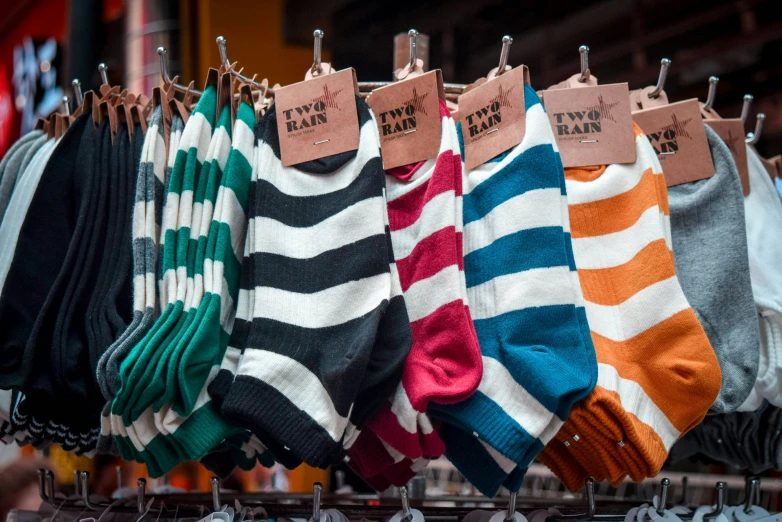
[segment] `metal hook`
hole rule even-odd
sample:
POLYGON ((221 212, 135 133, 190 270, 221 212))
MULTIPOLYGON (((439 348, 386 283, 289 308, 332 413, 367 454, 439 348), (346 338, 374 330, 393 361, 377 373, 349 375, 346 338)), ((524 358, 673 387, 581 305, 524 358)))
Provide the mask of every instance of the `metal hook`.
POLYGON ((711 76, 708 81, 709 81, 709 88, 706 102, 704 103, 703 108, 706 111, 710 111, 713 107, 715 101, 716 95, 717 84, 719 83, 719 78, 715 76, 711 76))
POLYGON ((743 98, 743 102, 742 107, 740 118, 744 124, 746 123, 754 97, 750 94, 745 94, 743 98))
POLYGON ((504 73, 508 61, 509 49, 513 42, 513 38, 509 35, 505 35, 502 39, 502 46, 499 64, 497 71, 496 76, 499 76, 504 73))
POLYGON ((38 483, 39 495, 44 502, 51 504, 51 501, 48 496, 46 490, 46 470, 41 468, 37 470, 38 476, 38 483))
POLYGON ((227 56, 226 39, 222 36, 218 36, 216 39, 216 43, 218 47, 220 55, 221 64, 227 68, 231 67, 227 56))
MULTIPOLYGON (((765 117, 765 113, 757 113, 756 118, 755 131, 747 134, 746 142, 751 145, 756 145, 760 138, 762 131, 764 123, 765 117)), ((759 498, 759 492, 758 494, 758 500, 759 498)))
POLYGON ((511 521, 515 519, 515 515, 517 500, 517 492, 511 492, 509 498, 508 507, 505 519, 506 522, 511 521))
POLYGON ((146 479, 140 477, 137 481, 137 511, 141 514, 143 514, 146 508, 145 504, 146 504, 145 496, 146 490, 146 479))
POLYGON ((716 503, 716 507, 714 511, 703 515, 703 519, 706 520, 715 518, 721 514, 723 510, 726 496, 727 492, 727 482, 716 482, 716 491, 717 495, 716 503))
POLYGON ((688 490, 687 492, 688 484, 688 477, 684 476, 681 481, 682 492, 681 497, 679 504, 683 506, 687 505, 686 499, 687 501, 687 496, 688 490))
POLYGON ((71 116, 70 98, 66 96, 62 96, 62 102, 66 116, 71 116))
POLYGON ((407 486, 402 486, 398 488, 401 503, 402 507, 403 519, 405 519, 410 516, 411 513, 408 495, 407 486))
POLYGON ((589 68, 588 56, 590 49, 587 45, 582 45, 579 47, 580 59, 580 66, 581 72, 578 81, 582 83, 588 81, 591 75, 589 68))
POLYGON ((213 511, 216 512, 220 511, 221 505, 220 493, 219 488, 220 484, 220 480, 217 476, 213 476, 210 481, 211 485, 213 506, 213 511))
POLYGON ((264 85, 255 81, 245 76, 241 74, 241 72, 234 70, 231 66, 227 53, 227 40, 222 36, 218 36, 216 40, 218 47, 222 64, 226 69, 230 71, 232 75, 240 81, 249 85, 257 89, 267 89, 264 85))
MULTIPOLYGON (((159 56, 159 64, 161 77, 166 88, 171 87, 177 91, 183 93, 187 91, 187 87, 178 84, 173 82, 169 75, 167 55, 167 49, 161 46, 157 48, 157 53, 159 56)), ((201 96, 203 92, 196 89, 190 89, 191 93, 197 96, 201 96)))
POLYGON ((322 485, 319 481, 313 484, 313 509, 312 522, 319 522, 321 515, 321 503, 322 485))
POLYGON ((46 471, 46 482, 48 490, 48 494, 49 502, 53 505, 55 498, 55 477, 53 471, 46 471))
POLYGON ((659 504, 656 510, 658 515, 663 516, 667 503, 668 495, 670 484, 670 480, 667 478, 663 478, 661 481, 661 490, 659 500, 659 504))
POLYGON ((83 102, 83 96, 82 91, 81 84, 79 79, 73 79, 72 84, 74 94, 75 108, 77 108, 81 106, 83 102))
POLYGON ((412 71, 415 68, 418 57, 418 40, 419 32, 415 29, 410 29, 408 32, 409 40, 410 38, 409 66, 412 71))
POLYGON ((107 67, 105 63, 99 63, 98 68, 101 78, 102 85, 109 85, 109 81, 107 75, 107 67))
POLYGON ((314 43, 314 57, 313 64, 311 68, 311 72, 313 75, 320 74, 322 71, 321 61, 322 51, 322 40, 325 33, 320 29, 315 29, 313 33, 314 43))
MULTIPOLYGON (((747 478, 746 482, 745 495, 745 500, 743 509, 744 513, 750 513, 757 496, 759 499, 759 492, 760 478, 756 476, 747 478)), ((758 118, 763 114, 763 120, 766 116, 762 113, 759 113, 758 118)))
POLYGON ((83 471, 81 474, 81 495, 86 507, 91 510, 97 510, 101 509, 100 506, 96 506, 91 504, 89 500, 90 491, 89 486, 89 472, 83 471))
POLYGON ((661 61, 661 66, 659 75, 657 83, 654 89, 650 93, 649 91, 648 97, 654 99, 658 97, 663 90, 665 85, 669 68, 671 64, 671 60, 667 58, 663 58, 661 61))

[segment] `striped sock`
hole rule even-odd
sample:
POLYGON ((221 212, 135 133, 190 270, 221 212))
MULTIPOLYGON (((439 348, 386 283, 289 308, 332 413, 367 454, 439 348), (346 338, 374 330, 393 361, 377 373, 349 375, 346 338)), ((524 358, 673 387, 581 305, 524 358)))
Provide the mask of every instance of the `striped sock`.
POLYGON ((343 454, 342 438, 349 423, 361 427, 376 406, 386 400, 396 386, 410 343, 409 324, 401 295, 393 296, 391 255, 384 227, 384 182, 376 124, 363 100, 356 98, 361 132, 359 150, 285 168, 281 166, 275 112, 271 111, 261 118, 256 203, 249 213, 255 225, 253 262, 254 306, 248 344, 237 369, 237 375, 223 402, 222 411, 229 419, 249 428, 278 456, 269 444, 274 441, 288 448, 292 454, 313 466, 326 466, 341 461, 343 454))
MULTIPOLYGON (((621 425, 624 439, 610 441, 621 448, 630 445, 642 456, 651 476, 656 475, 677 438, 701 420, 719 392, 720 378, 719 366, 706 336, 679 286, 670 247, 669 219, 665 183, 657 157, 643 133, 636 127, 637 160, 634 164, 566 170, 567 187, 574 251, 598 362, 598 385, 590 396, 575 406, 571 415, 582 426, 594 417, 580 415, 580 409, 587 409, 606 425, 621 425)), ((568 420, 566 432, 579 435, 580 454, 599 455, 601 444, 589 439, 600 436, 596 431, 585 436, 568 420)), ((588 462, 582 462, 582 473, 560 477, 571 491, 581 488, 585 479, 593 472, 588 462)), ((644 472, 629 455, 622 464, 628 468, 608 469, 607 475, 613 481, 623 474, 644 472)), ((543 454, 549 456, 549 447, 563 447, 563 440, 554 440, 543 454)), ((601 465, 610 467, 612 463, 603 461, 601 465)))
POLYGON ((484 372, 480 386, 472 397, 455 405, 430 404, 429 411, 445 421, 440 431, 449 458, 473 485, 487 495, 493 495, 505 481, 520 482, 528 465, 558 430, 574 402, 587 393, 594 381, 593 354, 582 337, 582 329, 577 312, 579 297, 572 275, 562 211, 562 169, 550 126, 542 105, 533 89, 525 85, 526 131, 523 142, 506 154, 464 175, 464 253, 468 300, 483 355, 484 372), (519 471, 508 477, 517 465, 519 471))

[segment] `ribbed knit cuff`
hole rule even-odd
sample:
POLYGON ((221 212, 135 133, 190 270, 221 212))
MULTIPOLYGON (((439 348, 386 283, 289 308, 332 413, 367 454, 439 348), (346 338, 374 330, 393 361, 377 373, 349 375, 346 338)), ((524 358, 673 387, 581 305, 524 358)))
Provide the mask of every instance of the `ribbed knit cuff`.
POLYGON ((254 378, 240 375, 236 377, 224 401, 222 411, 227 418, 251 430, 274 452, 273 448, 265 440, 271 438, 308 464, 314 467, 324 468, 341 462, 344 455, 341 440, 336 441, 311 417, 291 403, 289 399, 274 388, 254 378))
POLYGON ((466 479, 482 493, 490 498, 494 497, 507 477, 507 473, 501 468, 476 437, 470 432, 463 431, 457 427, 444 423, 440 430, 440 435, 446 446, 446 456, 466 479))
POLYGON ((224 399, 228 393, 234 379, 234 374, 230 371, 226 369, 220 369, 215 377, 208 386, 208 392, 214 403, 219 407, 221 407, 224 399))
POLYGON ((185 460, 199 459, 228 437, 243 432, 241 428, 230 423, 222 416, 217 405, 210 401, 194 411, 182 425, 169 436, 175 444, 184 452, 185 460))
POLYGON ((439 405, 432 402, 429 406, 429 413, 434 417, 439 418, 469 434, 475 433, 484 442, 491 446, 504 456, 523 468, 527 468, 544 446, 541 441, 526 432, 522 427, 506 414, 502 408, 481 392, 476 392, 470 399, 454 405, 439 405))

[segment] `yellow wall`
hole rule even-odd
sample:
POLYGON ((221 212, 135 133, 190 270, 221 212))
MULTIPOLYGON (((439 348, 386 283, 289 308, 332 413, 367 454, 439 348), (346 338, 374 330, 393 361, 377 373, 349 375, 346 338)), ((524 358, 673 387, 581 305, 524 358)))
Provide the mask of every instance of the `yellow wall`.
MULTIPOLYGON (((256 72, 259 79, 267 77, 271 85, 278 83, 285 85, 303 80, 306 72, 313 62, 313 47, 296 47, 286 45, 283 40, 283 0, 198 0, 198 13, 199 27, 184 30, 198 30, 198 47, 199 64, 193 78, 197 85, 203 82, 208 68, 220 66, 219 55, 215 40, 220 34, 226 38, 229 60, 238 62, 238 67, 244 67, 243 74, 251 78, 256 72)), ((324 61, 329 61, 329 54, 324 52, 324 61)))

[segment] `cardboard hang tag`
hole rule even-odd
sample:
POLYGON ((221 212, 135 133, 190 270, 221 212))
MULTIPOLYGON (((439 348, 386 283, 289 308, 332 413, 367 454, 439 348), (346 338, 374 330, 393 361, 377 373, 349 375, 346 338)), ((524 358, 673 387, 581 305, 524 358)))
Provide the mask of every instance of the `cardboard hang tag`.
POLYGON ((442 131, 438 100, 445 98, 441 72, 436 70, 407 79, 373 91, 367 101, 376 117, 380 137, 383 166, 385 170, 426 160, 438 156, 442 131))
POLYGON ((355 72, 351 67, 338 72, 325 75, 281 88, 275 91, 275 105, 282 163, 285 167, 357 149, 359 145, 359 136, 360 132, 355 98, 358 94, 358 89, 355 72))
MULTIPOLYGON (((712 177, 715 173, 706 134, 696 98, 675 103, 633 112, 633 120, 644 132, 653 147, 662 167, 667 186, 671 186, 712 177)), ((640 96, 646 96, 642 91, 640 96)))
POLYGON ((642 89, 635 90, 630 92, 631 105, 631 109, 633 113, 639 110, 648 109, 661 106, 668 105, 669 101, 664 90, 662 91, 655 97, 650 96, 656 87, 654 86, 649 86, 642 89))
POLYGON ((548 117, 553 130, 564 166, 569 167, 630 163, 636 162, 636 152, 628 85, 628 83, 614 84, 575 88, 551 89, 546 91, 544 101, 548 117))
POLYGON ((708 124, 720 137, 726 144, 730 150, 736 164, 741 182, 744 196, 748 195, 750 192, 747 155, 744 132, 744 125, 741 119, 736 118, 732 119, 707 119, 703 122, 708 124))
POLYGON ((776 175, 774 179, 782 177, 782 155, 778 155, 769 159, 770 162, 773 162, 776 168, 776 175))
POLYGON ((529 85, 529 72, 526 66, 522 65, 477 86, 459 97, 459 117, 465 150, 464 154, 465 168, 470 170, 519 144, 524 139, 526 119, 524 92, 524 84, 529 85))

